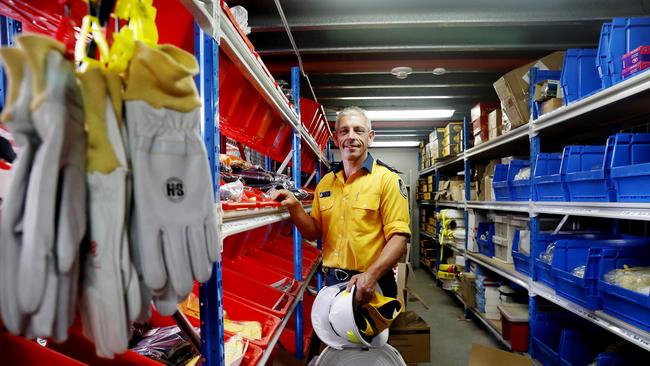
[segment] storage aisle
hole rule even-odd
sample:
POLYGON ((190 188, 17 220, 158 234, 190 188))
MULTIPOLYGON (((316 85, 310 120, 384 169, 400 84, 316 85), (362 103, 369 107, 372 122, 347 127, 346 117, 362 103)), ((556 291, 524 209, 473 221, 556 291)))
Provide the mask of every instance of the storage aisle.
MULTIPOLYGON (((491 347, 500 348, 499 343, 475 322, 470 319, 465 319, 462 306, 458 300, 441 288, 436 286, 429 273, 421 269, 416 269, 409 277, 409 288, 422 298, 430 309, 426 309, 419 301, 409 301, 407 307, 425 320, 431 329, 430 337, 431 362, 426 364, 453 366, 464 366, 468 364, 469 355, 473 342, 491 347)), ((422 363, 418 365, 426 365, 422 363)))

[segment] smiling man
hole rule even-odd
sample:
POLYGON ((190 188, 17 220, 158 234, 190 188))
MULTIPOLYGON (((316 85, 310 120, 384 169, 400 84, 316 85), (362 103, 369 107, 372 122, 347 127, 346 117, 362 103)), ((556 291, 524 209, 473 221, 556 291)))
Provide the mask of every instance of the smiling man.
POLYGON ((406 187, 396 172, 370 155, 368 149, 375 136, 371 123, 363 109, 356 107, 349 107, 338 113, 333 140, 340 150, 342 161, 333 167, 332 171, 324 176, 317 186, 311 214, 307 214, 300 203, 290 192, 283 190, 275 193, 274 198, 288 208, 292 219, 304 237, 310 240, 323 239, 323 268, 326 274, 326 286, 349 281, 348 289, 355 284, 357 289, 355 299, 358 305, 371 301, 376 284, 380 286, 385 296, 396 297, 397 287, 391 270, 406 250, 406 244, 410 236, 408 203, 406 187))

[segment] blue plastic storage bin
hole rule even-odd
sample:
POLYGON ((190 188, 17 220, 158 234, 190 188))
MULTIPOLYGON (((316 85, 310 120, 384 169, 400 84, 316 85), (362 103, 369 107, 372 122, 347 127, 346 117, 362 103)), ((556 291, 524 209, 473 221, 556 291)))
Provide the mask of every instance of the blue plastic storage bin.
POLYGON ((607 60, 609 50, 609 46, 611 29, 612 24, 609 22, 602 24, 599 44, 597 52, 596 66, 599 76, 601 80, 601 87, 604 88, 610 87, 612 85, 612 81, 607 60))
POLYGON ((513 201, 528 201, 530 198, 530 183, 531 181, 529 173, 529 179, 515 180, 516 175, 523 169, 530 168, 530 162, 527 160, 512 160, 509 165, 508 170, 508 182, 510 189, 510 199, 513 201))
POLYGON ((614 135, 614 143, 611 166, 611 178, 616 196, 616 200, 620 202, 650 202, 650 133, 639 133, 637 134, 625 133, 614 135))
POLYGON ((510 192, 508 184, 508 165, 504 164, 496 164, 495 167, 493 177, 493 183, 492 183, 495 195, 495 201, 510 201, 510 192))
POLYGON ((552 274, 555 280, 555 289, 557 294, 589 309, 596 310, 601 308, 601 298, 598 286, 600 263, 604 249, 614 250, 620 259, 634 258, 640 250, 650 248, 650 239, 628 236, 620 239, 560 239, 556 241, 555 250, 552 265, 552 274), (572 274, 573 269, 582 265, 586 266, 583 279, 572 274))
POLYGON ((645 248, 642 250, 637 250, 635 256, 630 258, 623 256, 616 249, 604 249, 602 252, 602 258, 600 264, 600 279, 598 284, 602 299, 602 307, 605 312, 612 315, 650 333, 650 296, 610 284, 604 281, 604 276, 612 270, 622 268, 626 265, 630 267, 650 265, 650 251, 645 248))
POLYGON ((494 256, 494 250, 493 237, 495 228, 493 223, 479 223, 477 230, 477 243, 479 247, 479 252, 489 257, 494 256), (483 239, 486 233, 488 238, 483 239))
POLYGON ((537 201, 568 201, 569 197, 565 181, 564 172, 562 168, 562 160, 563 154, 557 153, 540 153, 537 158, 533 180, 537 201))
POLYGON ((567 186, 570 201, 589 202, 602 202, 615 201, 615 196, 612 190, 609 175, 611 160, 611 151, 613 147, 613 139, 609 138, 606 146, 566 146, 565 149, 563 165, 566 165, 565 172, 565 179, 567 186))
POLYGON ((627 355, 611 352, 603 352, 598 355, 596 359, 596 366, 626 366, 634 364, 634 356, 627 355))
POLYGON ((613 18, 612 23, 608 50, 607 61, 613 84, 620 82, 622 79, 622 56, 640 46, 645 45, 650 45, 650 18, 613 18))
POLYGON ((589 95, 601 88, 601 80, 596 67, 597 49, 583 49, 573 48, 566 51, 560 82, 563 91, 564 105, 568 105, 589 95))
POLYGON ((588 333, 586 329, 575 329, 570 328, 562 330, 560 338, 559 353, 560 365, 565 366, 584 366, 590 364, 597 356, 599 347, 593 343, 593 335, 588 333))
POLYGON ((520 238, 520 230, 515 230, 513 241, 512 250, 512 256, 515 270, 526 275, 530 277, 531 275, 530 257, 524 254, 519 252, 520 238))
POLYGON ((545 366, 555 366, 560 364, 559 350, 561 334, 566 322, 570 320, 569 314, 565 312, 544 312, 538 311, 534 316, 531 323, 532 339, 532 348, 534 357, 545 366))

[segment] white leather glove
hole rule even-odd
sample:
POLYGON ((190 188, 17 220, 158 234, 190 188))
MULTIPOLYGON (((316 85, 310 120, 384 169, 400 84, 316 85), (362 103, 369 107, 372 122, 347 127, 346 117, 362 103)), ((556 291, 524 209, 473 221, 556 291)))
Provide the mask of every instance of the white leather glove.
POLYGON ((213 261, 217 259, 219 252, 218 244, 212 241, 217 235, 214 199, 207 156, 199 131, 199 101, 192 77, 198 72, 198 65, 191 54, 172 46, 161 46, 155 50, 140 43, 136 43, 134 57, 131 62, 125 95, 127 120, 134 180, 135 220, 138 226, 138 244, 141 257, 140 261, 145 282, 160 297, 171 299, 172 295, 162 295, 161 291, 169 284, 177 299, 186 297, 192 289, 194 278, 201 283, 209 279, 213 261))
MULTIPOLYGON (((36 153, 28 186, 24 222, 24 245, 19 258, 18 278, 21 284, 18 290, 18 297, 21 309, 27 313, 55 311, 59 314, 68 315, 73 312, 63 307, 76 303, 72 289, 76 286, 75 263, 77 259, 79 245, 84 235, 86 223, 85 148, 86 140, 83 125, 83 113, 80 95, 72 65, 63 58, 64 46, 50 38, 34 35, 23 35, 16 40, 28 56, 28 62, 34 80, 33 85, 32 119, 38 135, 42 140, 42 144, 36 153), (47 289, 48 296, 54 295, 56 306, 42 306, 46 301, 49 305, 53 300, 44 298, 47 289), (64 289, 62 294, 56 293, 59 288, 64 289)), ((46 330, 48 324, 37 324, 32 328, 46 330)), ((71 324, 73 318, 61 319, 60 324, 71 324)))
POLYGON ((88 164, 87 175, 90 201, 90 234, 91 246, 86 259, 82 292, 82 318, 85 334, 95 342, 97 354, 103 357, 112 358, 114 354, 124 353, 128 348, 130 321, 137 317, 141 304, 139 283, 130 256, 126 224, 129 193, 127 162, 125 149, 120 130, 120 116, 122 105, 120 80, 118 75, 105 72, 98 68, 90 68, 81 77, 86 123, 88 134, 88 164))
POLYGON ((2 212, 0 216, 0 306, 2 322, 9 331, 15 334, 21 334, 25 328, 26 317, 19 307, 17 293, 19 285, 17 281, 18 261, 22 247, 23 229, 23 219, 27 187, 33 159, 36 151, 40 145, 40 141, 33 126, 29 107, 32 97, 31 74, 29 68, 25 66, 26 59, 23 51, 17 48, 5 48, 0 50, 0 54, 8 77, 8 89, 7 100, 1 117, 2 121, 11 132, 20 149, 11 171, 11 179, 2 206, 2 212))

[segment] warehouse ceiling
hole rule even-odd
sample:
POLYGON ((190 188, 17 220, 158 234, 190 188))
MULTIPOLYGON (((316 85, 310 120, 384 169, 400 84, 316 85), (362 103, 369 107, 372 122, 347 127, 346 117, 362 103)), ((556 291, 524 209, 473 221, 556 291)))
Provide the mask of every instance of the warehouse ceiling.
MULTIPOLYGON (((279 0, 285 15, 317 99, 324 106, 330 121, 334 121, 336 111, 353 104, 367 109, 452 109, 456 111, 452 119, 416 121, 372 122, 381 139, 407 139, 423 137, 434 127, 469 115, 470 108, 478 101, 498 99, 491 84, 507 71, 525 64, 553 51, 576 47, 597 47, 601 24, 608 19, 618 16, 641 16, 650 14, 650 0, 624 1, 600 0, 591 1, 553 0, 539 1, 521 0, 279 0), (399 66, 411 67, 414 72, 402 81, 391 74, 391 69, 399 66), (434 68, 445 68, 446 74, 434 75, 434 68)), ((248 11, 251 41, 272 73, 278 77, 288 80, 290 67, 299 65, 274 1, 268 0, 227 0, 229 6, 243 5, 248 11)), ((302 96, 310 96, 311 92, 303 79, 302 96)))

